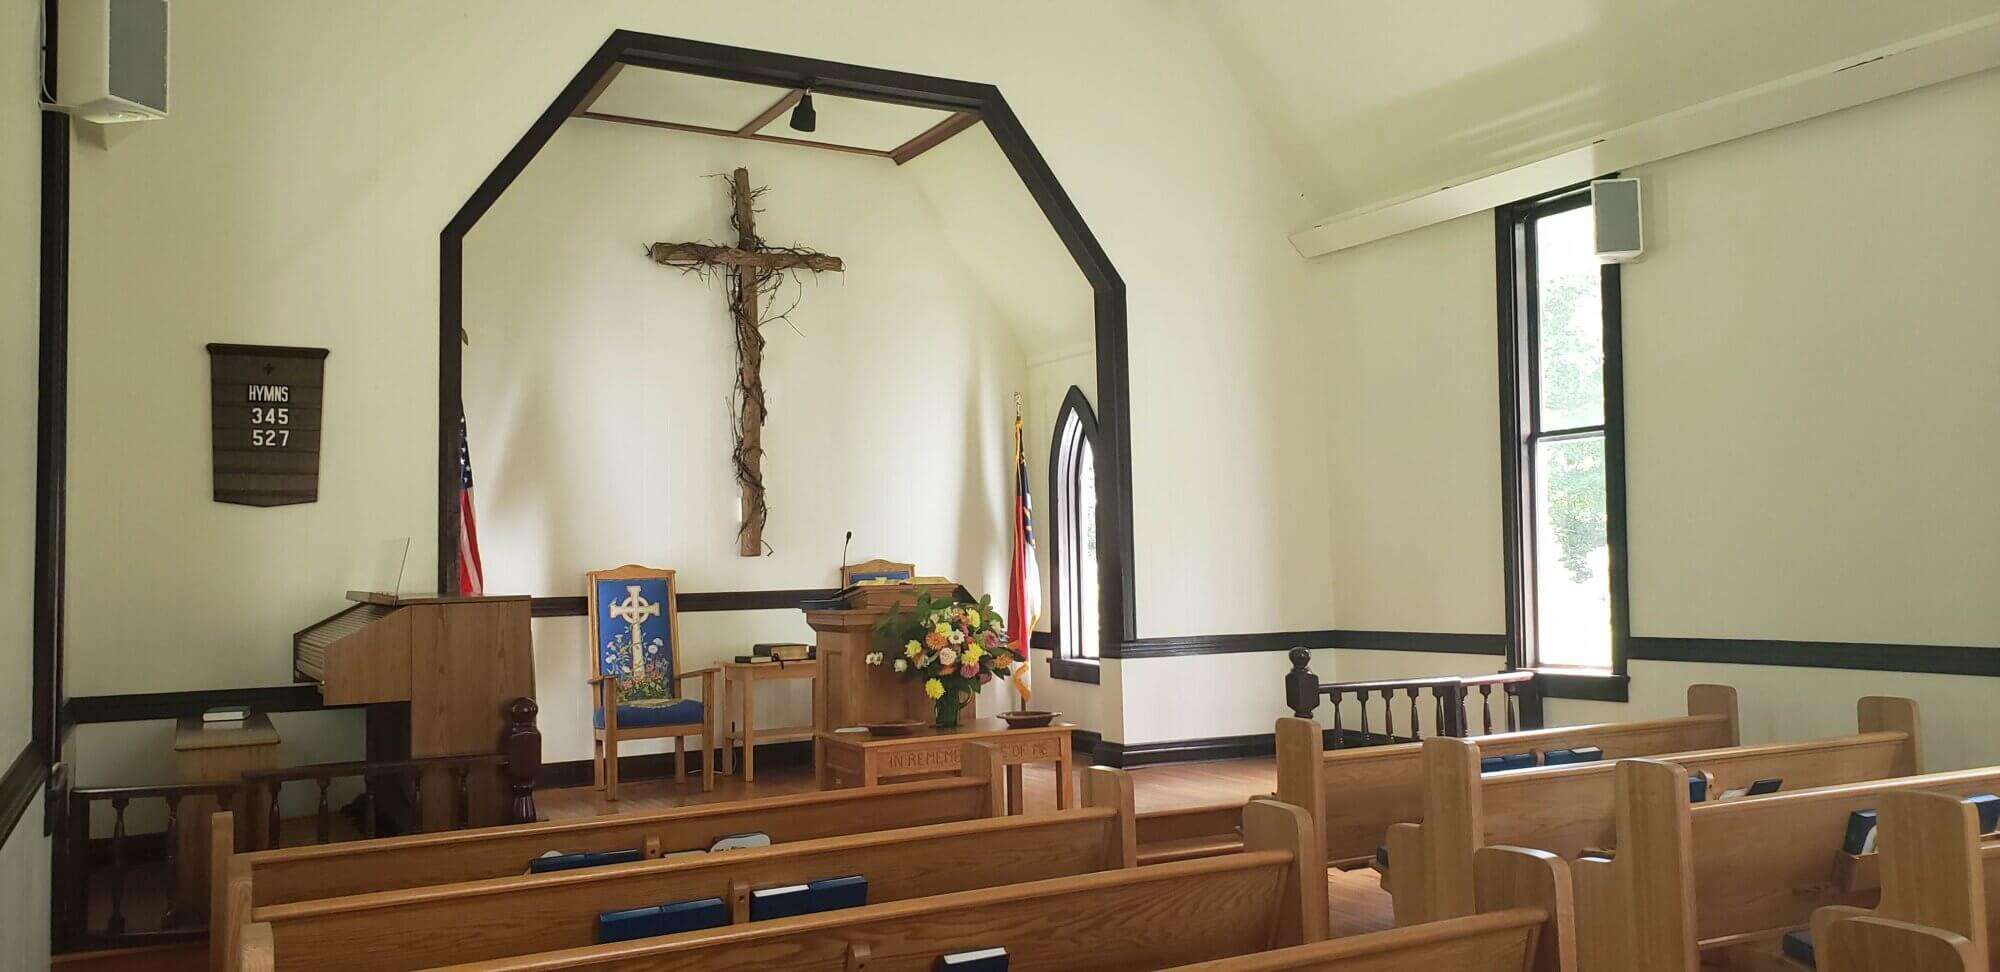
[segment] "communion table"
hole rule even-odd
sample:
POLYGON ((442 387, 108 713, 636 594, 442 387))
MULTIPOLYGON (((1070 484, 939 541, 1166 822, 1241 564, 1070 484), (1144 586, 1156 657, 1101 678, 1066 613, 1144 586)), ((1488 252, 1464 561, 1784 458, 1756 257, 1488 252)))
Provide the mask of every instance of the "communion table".
POLYGON ((999 718, 965 719, 957 729, 922 728, 903 736, 876 737, 864 732, 825 733, 821 738, 823 758, 816 764, 819 787, 824 790, 840 782, 870 787, 899 777, 957 772, 964 743, 977 741, 993 743, 999 750, 1007 773, 1007 810, 1009 814, 1023 813, 1022 764, 1050 761, 1057 769, 1056 808, 1068 809, 1073 801, 1073 724, 1059 723, 1044 727, 1011 729, 999 718))

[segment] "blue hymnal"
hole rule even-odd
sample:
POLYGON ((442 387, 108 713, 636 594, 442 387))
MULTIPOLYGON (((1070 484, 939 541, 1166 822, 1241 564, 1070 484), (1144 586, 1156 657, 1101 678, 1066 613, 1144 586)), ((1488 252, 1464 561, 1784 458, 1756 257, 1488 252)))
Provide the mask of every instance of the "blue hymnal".
POLYGON ((1531 768, 1536 765, 1534 752, 1517 754, 1481 757, 1480 772, 1485 773, 1531 768))
POLYGON ((637 849, 604 852, 563 854, 539 857, 532 860, 529 867, 529 873, 543 873, 580 868, 639 861, 643 858, 643 852, 637 849))
POLYGON ((1708 788, 1708 779, 1702 775, 1690 775, 1688 779, 1690 803, 1700 803, 1705 801, 1708 788))
POLYGON ((1786 934, 1782 940, 1782 950, 1784 955, 1811 967, 1815 966, 1814 955, 1814 946, 1808 930, 1796 930, 1786 934))
POLYGON ((1978 810, 1979 832, 1983 835, 1994 833, 1996 829, 2000 829, 2000 796, 1988 793, 1981 793, 1965 798, 1978 810))
POLYGON ((1745 794, 1751 796, 1768 794, 1778 792, 1781 787, 1782 781, 1781 777, 1756 780, 1748 788, 1745 794))
POLYGON ((1008 953, 1004 947, 989 948, 943 955, 936 961, 935 970, 954 972, 1007 972, 1009 965, 1008 953))
POLYGON ((1592 746, 1569 749, 1548 750, 1542 754, 1542 765, 1551 766, 1600 761, 1603 757, 1601 748, 1592 746))
POLYGON ((1877 825, 1877 813, 1873 810, 1859 810, 1850 812, 1843 841, 1843 850, 1847 853, 1857 855, 1867 853, 1871 848, 1871 840, 1877 825))
POLYGON ((867 879, 860 874, 812 881, 807 884, 811 900, 811 910, 816 912, 863 906, 867 903, 867 879))
POLYGON ((729 921, 728 909, 719 897, 711 897, 647 907, 600 913, 597 918, 596 941, 601 944, 725 926, 729 921))
POLYGON ((750 908, 750 919, 757 921, 803 915, 813 911, 812 893, 809 885, 799 884, 755 890, 751 893, 750 908))

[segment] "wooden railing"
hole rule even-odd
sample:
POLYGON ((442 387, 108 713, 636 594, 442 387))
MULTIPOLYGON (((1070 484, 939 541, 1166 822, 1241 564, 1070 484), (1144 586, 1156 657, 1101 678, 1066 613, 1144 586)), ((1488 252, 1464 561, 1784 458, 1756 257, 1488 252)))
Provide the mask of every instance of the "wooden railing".
POLYGON ((206 843, 208 812, 228 809, 237 815, 239 849, 283 846, 286 822, 280 812, 281 791, 287 783, 310 782, 318 787, 311 827, 312 840, 320 844, 351 837, 347 827, 336 832, 329 792, 336 780, 358 778, 371 785, 357 804, 359 822, 351 836, 375 836, 417 828, 427 802, 448 800, 441 829, 462 829, 473 823, 473 787, 483 785, 481 770, 496 771, 507 795, 500 823, 526 823, 538 819, 532 791, 541 767, 541 743, 533 701, 519 698, 509 706, 499 753, 389 761, 318 764, 245 774, 240 780, 107 788, 74 788, 67 790, 53 878, 58 952, 185 942, 205 937, 207 859, 191 850, 206 843), (155 805, 165 811, 165 830, 134 834, 131 819, 142 809, 150 828, 155 805), (109 807, 110 836, 94 838, 92 822, 98 806, 109 807), (399 801, 393 816, 377 803, 385 797, 399 801))
POLYGON ((1462 738, 1472 734, 1466 703, 1476 695, 1480 706, 1480 734, 1495 732, 1494 697, 1497 688, 1504 732, 1539 725, 1539 700, 1532 672, 1519 670, 1469 676, 1452 676, 1331 683, 1322 683, 1310 669, 1310 651, 1299 647, 1289 652, 1292 668, 1285 680, 1287 705, 1298 718, 1315 719, 1323 699, 1332 705, 1330 725, 1333 747, 1416 741, 1423 738, 1423 711, 1429 708, 1434 735, 1462 738), (1352 697, 1358 716, 1352 728, 1344 720, 1343 703, 1352 697), (1406 713, 1401 733, 1398 728, 1398 713, 1406 713))

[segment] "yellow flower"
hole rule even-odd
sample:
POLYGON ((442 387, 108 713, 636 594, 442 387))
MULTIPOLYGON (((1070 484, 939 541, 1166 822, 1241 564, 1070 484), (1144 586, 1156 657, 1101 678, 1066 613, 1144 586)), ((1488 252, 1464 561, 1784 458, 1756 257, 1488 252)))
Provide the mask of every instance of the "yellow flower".
POLYGON ((944 622, 940 622, 935 625, 934 629, 935 633, 942 635, 948 635, 952 629, 951 624, 944 622))
POLYGON ((980 625, 981 621, 980 616, 976 610, 968 610, 966 614, 966 619, 968 627, 976 629, 980 625))
POLYGON ((905 647, 905 656, 913 658, 920 654, 922 650, 921 644, 915 640, 910 640, 905 647))
POLYGON ((934 678, 930 678, 924 684, 924 692, 927 698, 934 700, 941 698, 944 693, 944 688, 940 679, 934 678))
POLYGON ((961 662, 966 663, 976 663, 984 653, 983 649, 979 646, 975 644, 969 644, 960 655, 961 662))

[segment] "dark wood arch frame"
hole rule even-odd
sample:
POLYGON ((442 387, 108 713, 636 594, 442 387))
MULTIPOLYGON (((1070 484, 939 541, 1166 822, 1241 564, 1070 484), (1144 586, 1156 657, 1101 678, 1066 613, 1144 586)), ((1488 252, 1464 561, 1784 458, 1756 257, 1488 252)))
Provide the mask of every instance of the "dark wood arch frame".
POLYGON ((1047 609, 1050 625, 1048 644, 1050 674, 1059 679, 1096 684, 1101 681, 1099 664, 1064 656, 1062 640, 1064 591, 1060 589, 1065 583, 1062 560, 1068 533, 1063 475, 1067 462, 1064 431, 1070 416, 1075 415, 1080 427, 1081 438, 1094 450, 1101 450, 1099 422, 1090 400, 1080 387, 1071 385, 1056 413, 1052 428, 1047 469, 1049 482, 1046 533, 1048 550, 1050 602, 1047 609))
POLYGON ((879 69, 617 29, 602 44, 441 231, 438 430, 438 590, 456 591, 459 487, 458 452, 462 402, 463 240, 563 124, 621 65, 670 70, 721 79, 812 90, 849 97, 975 114, 981 119, 1093 289, 1100 417, 1097 444, 1101 583, 1102 657, 1118 657, 1120 643, 1136 637, 1132 544, 1127 309, 1124 282, 996 86, 879 69))

